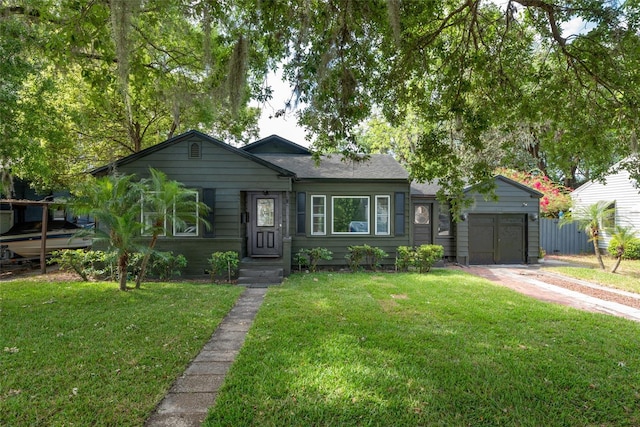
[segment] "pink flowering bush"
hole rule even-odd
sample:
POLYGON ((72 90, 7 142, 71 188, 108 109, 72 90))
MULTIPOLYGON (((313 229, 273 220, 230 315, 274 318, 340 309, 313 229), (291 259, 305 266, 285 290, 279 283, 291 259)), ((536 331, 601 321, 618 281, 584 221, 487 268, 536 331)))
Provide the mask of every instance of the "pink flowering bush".
POLYGON ((543 194, 543 196, 540 200, 540 207, 541 215, 545 217, 554 218, 558 217, 559 212, 567 212, 571 206, 572 201, 570 195, 571 189, 562 185, 553 182, 549 177, 539 173, 532 173, 503 168, 496 170, 496 173, 518 182, 535 190, 543 194))

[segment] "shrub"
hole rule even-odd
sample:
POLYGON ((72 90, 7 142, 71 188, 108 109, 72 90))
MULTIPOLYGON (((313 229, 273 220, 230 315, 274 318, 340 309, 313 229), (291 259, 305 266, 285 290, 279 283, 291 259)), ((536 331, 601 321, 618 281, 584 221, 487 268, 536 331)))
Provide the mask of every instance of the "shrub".
POLYGON ((104 262, 104 252, 100 251, 87 251, 82 249, 72 250, 68 249, 64 250, 53 251, 48 263, 51 264, 57 263, 61 271, 73 271, 79 275, 83 281, 87 281, 97 275, 96 264, 104 262))
MULTIPOLYGON (((94 251, 86 251, 81 248, 76 250, 62 250, 52 252, 52 256, 48 262, 50 264, 57 263, 61 271, 72 271, 76 273, 85 281, 93 279, 117 280, 117 257, 116 252, 94 251)), ((186 258, 181 254, 174 256, 173 252, 153 252, 150 259, 150 276, 164 280, 180 274, 187 264, 186 258)), ((128 279, 137 276, 140 272, 140 268, 143 257, 142 253, 137 252, 130 254, 127 270, 128 279)))
POLYGON ((149 276, 156 277, 162 280, 167 280, 174 276, 180 276, 182 271, 187 265, 187 259, 181 254, 174 256, 173 252, 153 252, 150 259, 150 265, 149 276))
POLYGON ((321 247, 318 247, 310 249, 300 249, 296 256, 296 260, 301 270, 302 265, 309 266, 311 272, 317 271, 317 266, 320 260, 329 260, 333 259, 333 252, 325 248, 321 247))
POLYGON ((415 251, 412 247, 406 246, 398 246, 396 253, 396 269, 402 271, 408 271, 410 266, 414 265, 415 261, 415 251))
POLYGON ((389 255, 382 249, 365 244, 361 246, 348 246, 348 253, 345 257, 351 270, 355 272, 361 269, 361 264, 365 259, 370 268, 375 271, 381 266, 380 261, 389 255))
MULTIPOLYGON (((640 259, 640 241, 634 241, 626 244, 622 259, 627 260, 636 260, 640 259)), ((612 238, 607 249, 609 254, 616 256, 618 243, 616 239, 612 238)))
POLYGON ((360 270, 362 262, 366 255, 364 251, 364 246, 348 246, 348 252, 345 257, 352 272, 356 272, 360 270))
POLYGON ((307 255, 305 254, 304 249, 300 249, 298 252, 293 255, 293 261, 294 265, 298 265, 298 271, 302 271, 302 269, 309 266, 309 260, 307 255))
POLYGON ((443 257, 444 253, 444 248, 440 245, 420 245, 416 250, 416 261, 417 267, 420 273, 429 272, 432 266, 443 257))
POLYGON ((237 271, 239 264, 239 256, 237 252, 233 251, 229 251, 225 252, 216 252, 212 254, 209 262, 211 267, 210 274, 213 281, 216 276, 221 276, 227 273, 228 282, 231 282, 231 278, 237 271))
POLYGON ((444 249, 441 245, 423 245, 416 248, 405 246, 401 246, 396 249, 396 268, 401 271, 408 271, 410 267, 416 268, 421 273, 430 271, 432 266, 443 257, 444 249))
POLYGON ((539 259, 543 259, 546 255, 546 252, 543 247, 540 247, 539 250, 539 259))
POLYGON ((378 268, 381 267, 381 260, 389 256, 384 250, 377 247, 371 247, 367 245, 363 245, 365 246, 365 251, 370 268, 374 271, 377 271, 378 268))

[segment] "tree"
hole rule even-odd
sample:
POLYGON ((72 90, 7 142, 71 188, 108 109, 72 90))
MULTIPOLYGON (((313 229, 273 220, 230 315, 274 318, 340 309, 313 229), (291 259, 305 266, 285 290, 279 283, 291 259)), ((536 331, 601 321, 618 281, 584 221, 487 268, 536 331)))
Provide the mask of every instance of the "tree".
POLYGON ((135 287, 139 288, 145 276, 148 262, 157 242, 159 236, 165 234, 168 229, 167 224, 174 224, 176 229, 184 229, 188 226, 195 226, 199 221, 207 227, 211 226, 204 218, 209 210, 208 206, 198 201, 193 197, 196 193, 185 188, 183 184, 173 180, 169 180, 164 172, 149 168, 150 177, 142 180, 140 184, 144 192, 142 196, 143 215, 144 219, 142 234, 152 236, 145 252, 137 278, 135 287))
POLYGON ((633 244, 638 244, 639 240, 633 230, 628 227, 616 226, 614 232, 611 237, 611 246, 615 247, 616 253, 614 254, 616 261, 610 272, 615 273, 619 266, 627 248, 633 244))
MULTIPOLYGON (((136 0, 36 0, 28 2, 10 0, 0 5, 0 21, 16 21, 34 37, 26 38, 17 51, 31 62, 43 65, 27 74, 37 82, 45 75, 54 92, 66 93, 64 108, 53 101, 44 104, 59 117, 64 112, 64 138, 52 138, 44 128, 35 130, 36 139, 14 138, 18 141, 33 141, 32 147, 57 146, 65 141, 77 142, 78 163, 95 166, 162 141, 181 129, 194 128, 243 141, 255 130, 256 110, 245 107, 251 98, 262 102, 270 98, 270 89, 262 84, 268 71, 283 63, 284 74, 294 88, 294 97, 283 108, 301 105, 299 121, 315 135, 314 148, 321 152, 341 153, 351 157, 365 150, 358 138, 360 125, 378 112, 394 127, 413 114, 421 127, 413 139, 412 176, 419 180, 438 180, 448 194, 461 196, 463 185, 485 181, 495 167, 493 152, 528 152, 535 166, 554 179, 573 185, 582 175, 597 179, 611 163, 628 156, 637 144, 640 91, 640 11, 635 2, 512 0, 502 7, 489 0, 372 1, 234 0, 225 2, 170 0, 155 3, 136 0), (589 25, 574 35, 562 27, 578 19, 589 25)), ((22 174, 30 170, 17 163, 19 152, 8 157, 22 174)), ((12 118, 21 117, 21 104, 12 118)), ((19 72, 11 80, 22 82, 19 72)))
POLYGON ((141 197, 144 188, 138 183, 134 181, 134 175, 124 175, 112 174, 94 180, 84 185, 78 196, 71 201, 70 207, 72 211, 78 214, 88 214, 96 220, 95 240, 106 242, 110 250, 115 251, 117 256, 118 264, 119 288, 123 291, 127 291, 127 271, 130 255, 139 249, 138 239, 142 230, 142 225, 140 220, 141 210, 141 197))
POLYGON ((305 104, 300 116, 303 124, 316 134, 315 145, 319 150, 354 154, 363 149, 358 140, 358 127, 374 111, 380 111, 393 127, 403 122, 407 114, 415 114, 421 126, 415 145, 413 176, 420 180, 438 180, 450 194, 460 194, 463 185, 483 181, 496 165, 482 155, 487 146, 487 132, 505 132, 503 151, 511 150, 517 141, 507 139, 514 127, 532 135, 531 155, 540 165, 555 163, 548 173, 571 184, 581 163, 596 177, 608 166, 631 152, 638 122, 638 33, 639 10, 634 4, 586 0, 554 3, 535 0, 514 0, 502 9, 487 0, 462 1, 400 2, 396 0, 364 2, 300 2, 258 3, 254 16, 267 34, 279 39, 273 51, 285 61, 285 74, 295 88, 297 99, 305 104), (589 23, 589 29, 577 34, 566 33, 561 27, 576 18, 589 23), (546 150, 540 158, 536 152, 540 146, 546 150))
POLYGON ((195 129, 214 133, 225 140, 244 141, 256 135, 257 109, 246 106, 251 97, 261 98, 260 80, 266 71, 267 61, 257 34, 243 26, 233 4, 216 3, 204 0, 193 2, 174 0, 152 3, 130 0, 91 1, 45 0, 28 2, 10 1, 0 3, 0 53, 9 60, 0 65, 4 81, 11 82, 11 99, 0 98, 0 126, 11 133, 2 140, 14 143, 0 146, 0 157, 11 163, 12 173, 48 188, 66 187, 76 182, 78 169, 82 172, 158 143, 182 130, 195 129), (51 164, 54 158, 76 167, 66 174, 69 168, 51 164))
POLYGON ((529 187, 543 194, 540 203, 541 214, 546 217, 557 218, 560 216, 560 212, 567 212, 571 208, 572 202, 570 194, 571 190, 554 182, 548 177, 538 171, 534 171, 534 173, 522 172, 505 168, 498 168, 496 173, 516 181, 529 187))
POLYGON ((586 206, 580 206, 565 214, 559 222, 560 226, 564 225, 571 222, 577 222, 585 231, 591 242, 592 240, 594 247, 594 251, 601 269, 605 269, 599 245, 601 238, 601 231, 612 228, 611 222, 615 214, 615 210, 611 201, 600 201, 594 204, 586 206))

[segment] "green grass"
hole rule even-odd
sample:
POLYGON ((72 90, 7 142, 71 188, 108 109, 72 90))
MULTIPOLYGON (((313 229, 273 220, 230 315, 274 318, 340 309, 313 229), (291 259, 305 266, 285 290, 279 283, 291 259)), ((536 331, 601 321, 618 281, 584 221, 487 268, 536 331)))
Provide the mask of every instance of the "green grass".
POLYGON ((427 275, 393 274, 329 274, 293 275, 282 287, 271 288, 235 364, 228 375, 205 426, 323 426, 346 425, 404 426, 427 425, 431 426, 504 425, 532 426, 569 425, 627 426, 640 425, 640 354, 637 350, 640 325, 627 320, 540 302, 476 277, 452 270, 437 270, 427 275))
POLYGON ((43 425, 49 426, 84 425, 140 426, 188 363, 199 351, 239 296, 242 288, 179 283, 150 283, 140 290, 121 293, 113 283, 59 282, 24 281, 0 282, 0 426, 43 425))
POLYGON ((610 269, 615 264, 615 259, 608 257, 603 257, 606 269, 601 271, 594 255, 589 255, 555 256, 551 258, 571 263, 575 266, 560 266, 548 265, 542 264, 545 270, 558 273, 579 279, 602 285, 616 288, 636 293, 640 293, 640 261, 636 260, 623 260, 617 272, 615 273, 610 273, 610 269))

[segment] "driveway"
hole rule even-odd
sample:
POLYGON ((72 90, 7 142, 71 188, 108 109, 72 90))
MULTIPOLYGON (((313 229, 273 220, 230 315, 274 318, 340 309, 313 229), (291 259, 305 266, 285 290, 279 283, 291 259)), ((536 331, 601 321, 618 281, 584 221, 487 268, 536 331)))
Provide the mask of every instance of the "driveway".
POLYGON ((512 266, 492 265, 494 266, 474 266, 466 267, 463 271, 482 277, 537 299, 544 301, 561 304, 584 310, 609 314, 640 322, 640 294, 633 293, 601 286, 580 280, 545 271, 538 266, 528 266, 524 265, 512 266))

